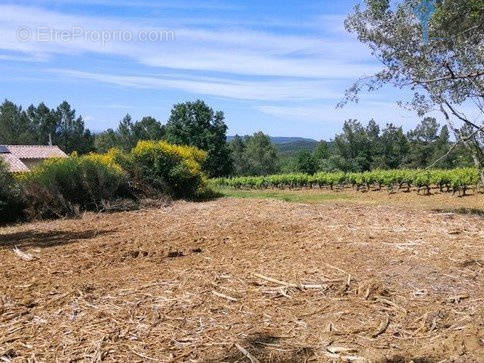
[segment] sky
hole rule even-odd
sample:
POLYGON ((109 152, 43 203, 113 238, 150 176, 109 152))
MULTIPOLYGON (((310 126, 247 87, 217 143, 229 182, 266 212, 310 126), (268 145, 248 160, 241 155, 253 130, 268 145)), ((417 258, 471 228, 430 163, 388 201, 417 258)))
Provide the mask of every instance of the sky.
POLYGON ((25 106, 42 102, 54 108, 65 99, 83 116, 87 127, 95 131, 116 127, 119 121, 128 113, 135 119, 150 115, 165 123, 174 104, 201 99, 214 109, 224 111, 230 134, 250 134, 260 130, 274 136, 297 136, 318 139, 329 139, 339 132, 345 120, 351 118, 366 122, 373 118, 381 125, 392 122, 408 130, 419 122, 417 115, 396 105, 401 96, 390 87, 363 97, 358 104, 350 104, 341 110, 336 108, 346 89, 360 77, 375 74, 381 67, 366 47, 344 29, 344 18, 358 1, 352 0, 257 0, 162 0, 158 1, 140 0, 57 0, 16 1, 0 0, 0 97, 25 106))

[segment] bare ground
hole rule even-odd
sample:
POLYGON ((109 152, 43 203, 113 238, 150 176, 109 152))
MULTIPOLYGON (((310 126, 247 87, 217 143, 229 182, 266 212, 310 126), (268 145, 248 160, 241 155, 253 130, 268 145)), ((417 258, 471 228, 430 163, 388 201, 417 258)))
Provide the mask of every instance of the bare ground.
POLYGON ((484 219, 478 216, 441 213, 398 205, 358 203, 294 204, 271 200, 221 199, 205 203, 178 202, 166 208, 104 215, 88 214, 77 220, 61 220, 0 228, 0 360, 10 361, 163 361, 294 362, 315 361, 438 362, 442 361, 479 362, 484 355, 484 303, 483 265, 484 219))

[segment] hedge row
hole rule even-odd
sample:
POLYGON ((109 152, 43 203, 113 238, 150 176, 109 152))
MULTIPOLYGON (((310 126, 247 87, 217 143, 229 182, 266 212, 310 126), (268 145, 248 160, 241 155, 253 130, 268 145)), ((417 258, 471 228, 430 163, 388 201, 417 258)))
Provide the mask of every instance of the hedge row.
POLYGON ((477 170, 470 168, 461 168, 450 170, 411 170, 407 169, 395 170, 378 170, 360 173, 345 173, 341 172, 331 173, 318 173, 313 175, 301 174, 289 174, 260 177, 221 178, 212 180, 213 185, 226 187, 255 189, 274 188, 300 188, 317 186, 330 188, 346 186, 352 186, 358 190, 374 188, 380 189, 385 186, 389 190, 404 188, 408 190, 413 187, 417 187, 418 191, 423 190, 428 194, 433 186, 439 187, 441 191, 449 191, 458 192, 464 195, 467 189, 477 186, 479 182, 479 176, 477 170))
POLYGON ((99 211, 107 208, 115 200, 128 198, 135 199, 145 196, 166 195, 177 198, 191 198, 204 187, 206 179, 202 171, 201 164, 206 160, 206 153, 193 147, 177 146, 162 142, 142 141, 128 154, 114 148, 105 154, 92 154, 81 156, 74 154, 67 158, 56 158, 47 160, 27 173, 13 175, 8 173, 5 164, 0 163, 0 222, 28 219, 49 218, 75 215, 82 211, 99 211))

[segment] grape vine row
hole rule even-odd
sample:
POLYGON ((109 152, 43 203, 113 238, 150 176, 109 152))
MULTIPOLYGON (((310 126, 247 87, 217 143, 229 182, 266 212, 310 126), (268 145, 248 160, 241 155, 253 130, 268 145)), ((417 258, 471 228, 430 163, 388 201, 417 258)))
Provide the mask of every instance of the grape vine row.
POLYGON ((351 173, 335 172, 331 173, 323 172, 312 175, 304 174, 286 174, 266 176, 224 178, 212 179, 212 185, 222 187, 229 187, 239 189, 256 189, 277 188, 281 189, 310 188, 316 187, 333 189, 346 187, 350 186, 361 191, 386 189, 391 192, 398 190, 410 191, 415 188, 418 193, 429 194, 433 188, 438 188, 442 192, 448 192, 457 193, 461 196, 465 195, 468 190, 472 188, 478 189, 479 178, 477 170, 472 168, 461 168, 449 170, 438 169, 428 170, 414 170, 410 169, 388 170, 377 170, 359 173, 351 173))

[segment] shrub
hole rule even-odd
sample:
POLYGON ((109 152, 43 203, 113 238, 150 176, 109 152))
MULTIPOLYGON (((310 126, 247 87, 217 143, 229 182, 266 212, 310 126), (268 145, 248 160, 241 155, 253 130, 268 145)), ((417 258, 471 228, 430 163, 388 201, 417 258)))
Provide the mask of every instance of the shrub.
POLYGON ((126 183, 125 172, 107 155, 92 154, 80 157, 75 154, 68 158, 60 159, 50 159, 44 162, 22 177, 26 198, 28 202, 28 215, 32 218, 44 218, 57 217, 76 214, 80 211, 93 210, 100 210, 119 195, 120 188, 126 183))
POLYGON ((144 189, 150 188, 162 193, 177 197, 193 197, 205 184, 205 177, 202 171, 201 165, 206 161, 207 153, 194 147, 172 145, 163 141, 140 141, 137 145, 131 152, 128 157, 123 160, 124 167, 130 174, 135 182, 144 189))
POLYGON ((23 204, 23 200, 22 191, 20 185, 9 171, 7 165, 0 158, 0 223, 10 222, 18 220, 22 216, 23 204))

